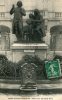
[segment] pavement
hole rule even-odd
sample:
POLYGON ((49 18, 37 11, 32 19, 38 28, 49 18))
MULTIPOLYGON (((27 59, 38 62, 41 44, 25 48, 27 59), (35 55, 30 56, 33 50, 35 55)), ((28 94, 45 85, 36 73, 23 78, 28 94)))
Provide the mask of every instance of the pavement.
POLYGON ((16 94, 18 95, 10 94, 4 94, 0 93, 0 100, 62 100, 62 94, 58 94, 48 95, 50 94, 46 95, 40 94, 41 95, 34 94, 36 95, 32 94, 34 95, 22 95, 16 94))
MULTIPOLYGON (((37 91, 36 92, 40 94, 42 93, 43 94, 47 93, 45 94, 51 94, 56 93, 54 94, 58 93, 62 93, 62 79, 57 79, 59 80, 38 80, 36 85, 37 87, 37 91)), ((20 91, 21 85, 19 81, 17 81, 15 82, 11 80, 12 81, 9 81, 5 80, 7 81, 0 80, 0 93, 14 93, 12 94, 16 93, 17 94, 21 93, 21 89, 20 91)), ((28 93, 30 92, 25 92, 28 93)))

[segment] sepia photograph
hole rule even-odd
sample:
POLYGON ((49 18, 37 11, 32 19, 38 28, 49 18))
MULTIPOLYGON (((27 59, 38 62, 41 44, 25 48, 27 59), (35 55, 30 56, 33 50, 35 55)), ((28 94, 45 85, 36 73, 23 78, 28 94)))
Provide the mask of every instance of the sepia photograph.
POLYGON ((62 0, 0 0, 0 99, 3 100, 62 100, 62 0))

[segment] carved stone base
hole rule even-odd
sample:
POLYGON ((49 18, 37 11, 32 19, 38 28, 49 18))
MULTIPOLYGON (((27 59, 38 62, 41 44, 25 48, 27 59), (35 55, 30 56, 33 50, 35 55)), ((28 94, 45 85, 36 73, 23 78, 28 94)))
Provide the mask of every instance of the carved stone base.
POLYGON ((13 57, 13 62, 17 62, 22 59, 23 56, 26 55, 34 55, 32 56, 36 55, 43 60, 46 58, 47 54, 48 45, 47 45, 44 43, 14 43, 11 48, 12 49, 13 57))

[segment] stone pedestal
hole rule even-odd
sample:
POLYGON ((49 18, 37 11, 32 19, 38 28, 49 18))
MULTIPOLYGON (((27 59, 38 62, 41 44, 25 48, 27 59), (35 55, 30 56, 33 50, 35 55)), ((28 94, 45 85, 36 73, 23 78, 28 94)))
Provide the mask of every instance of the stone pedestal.
POLYGON ((32 56, 36 55, 42 59, 42 60, 46 58, 47 54, 47 52, 48 46, 44 43, 15 43, 11 46, 13 58, 13 62, 17 62, 22 59, 23 56, 26 55, 34 55, 32 56))

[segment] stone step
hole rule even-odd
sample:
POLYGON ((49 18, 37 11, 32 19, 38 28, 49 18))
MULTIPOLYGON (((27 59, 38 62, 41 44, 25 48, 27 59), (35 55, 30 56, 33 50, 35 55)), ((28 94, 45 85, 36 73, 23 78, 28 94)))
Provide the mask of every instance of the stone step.
MULTIPOLYGON (((37 89, 62 89, 62 83, 57 83, 59 84, 39 84, 35 85, 37 86, 37 89)), ((20 89, 21 85, 22 84, 12 84, 4 83, 0 83, 0 89, 20 89)))
POLYGON ((25 92, 29 92, 27 93, 31 92, 44 93, 62 93, 62 83, 52 84, 36 84, 37 87, 33 88, 26 88, 26 89, 21 86, 21 84, 12 84, 4 83, 0 83, 0 92, 6 93, 10 92, 8 93, 16 93, 14 92, 18 93, 25 92))
POLYGON ((25 85, 21 85, 20 90, 25 91, 33 91, 37 90, 37 88, 36 84, 23 84, 25 85))

